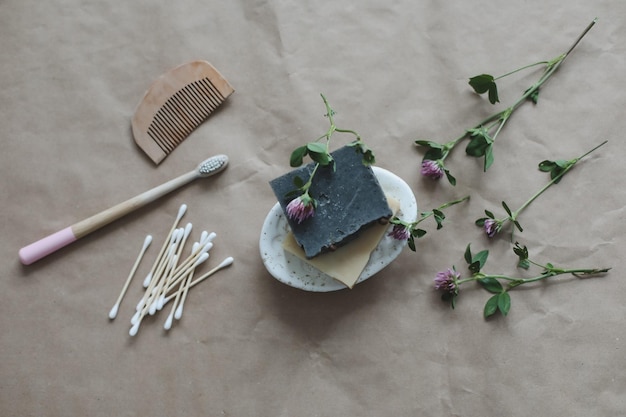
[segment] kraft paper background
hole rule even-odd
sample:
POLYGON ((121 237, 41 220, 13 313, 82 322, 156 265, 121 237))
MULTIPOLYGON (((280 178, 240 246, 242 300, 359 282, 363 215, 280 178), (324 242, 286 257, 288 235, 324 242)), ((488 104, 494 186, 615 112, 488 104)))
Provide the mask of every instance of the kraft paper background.
MULTIPOLYGON (((332 1, 150 1, 6 0, 0 2, 0 148, 2 222, 0 292, 0 416, 620 416, 626 412, 625 202, 626 4, 622 1, 332 1), (356 130, 377 154, 377 164, 403 178, 415 193, 421 211, 469 194, 470 202, 447 209, 443 230, 429 220, 415 254, 406 249, 394 263, 354 289, 322 294, 301 291, 278 282, 264 268, 257 243, 265 216, 275 202, 267 181, 288 171, 291 150, 322 135, 329 125, 319 93, 325 94, 336 112, 337 126, 356 130), (509 316, 484 320, 481 312, 489 294, 477 286, 463 286, 455 311, 441 301, 432 284, 437 272, 453 265, 467 277, 463 253, 467 245, 491 251, 485 272, 520 275, 507 232, 490 241, 473 223, 487 209, 502 216, 501 200, 516 208, 549 179, 536 168, 543 159, 572 159, 604 140, 608 141, 532 204, 519 218, 525 232, 515 234, 537 262, 573 267, 613 267, 607 275, 585 279, 566 276, 511 292, 512 306, 509 316), (157 167, 133 143, 129 120, 149 84, 167 70, 196 58, 212 62, 237 92, 157 167), (192 222, 195 240, 203 229, 218 233, 206 270, 231 254, 236 263, 190 291, 183 318, 167 333, 162 328, 168 309, 144 321, 136 338, 128 336, 129 322, 141 293, 141 282, 183 202, 189 206, 182 223, 192 222), (552 59, 565 51, 595 17, 599 20, 541 92, 538 104, 521 105, 496 140, 494 165, 484 174, 480 161, 466 156, 463 143, 446 161, 458 181, 456 187, 419 176, 422 152, 413 145, 416 138, 447 142, 495 111, 513 103, 541 74, 538 67, 501 80, 499 105, 473 93, 466 80, 482 72, 498 75, 533 62, 552 59), (229 168, 214 179, 199 180, 32 265, 22 267, 17 256, 19 248, 188 171, 217 152, 230 156, 229 168), (107 316, 148 233, 155 239, 113 322, 107 316)), ((336 135, 331 147, 341 147, 349 138, 336 135)))

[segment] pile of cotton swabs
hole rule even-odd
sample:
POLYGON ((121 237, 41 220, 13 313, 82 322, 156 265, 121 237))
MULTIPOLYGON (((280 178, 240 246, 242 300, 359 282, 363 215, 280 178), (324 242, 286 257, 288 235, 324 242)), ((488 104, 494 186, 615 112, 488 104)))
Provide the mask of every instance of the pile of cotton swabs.
MULTIPOLYGON (((194 280, 194 275, 197 268, 208 260, 209 252, 213 245, 216 234, 203 231, 198 242, 194 243, 190 252, 187 256, 183 255, 184 249, 192 228, 191 222, 183 228, 179 228, 178 224, 188 208, 184 203, 180 208, 176 219, 163 245, 143 283, 145 290, 144 294, 136 306, 136 311, 131 320, 130 336, 135 336, 143 319, 146 315, 154 315, 165 307, 169 302, 173 302, 170 313, 163 326, 165 330, 169 330, 172 326, 174 318, 178 320, 182 317, 183 309, 189 290, 221 269, 232 264, 234 260, 231 256, 225 259, 217 266, 194 280)), ((121 303, 141 261, 148 247, 152 241, 152 236, 148 235, 117 300, 109 313, 109 317, 112 321, 117 315, 121 303)))

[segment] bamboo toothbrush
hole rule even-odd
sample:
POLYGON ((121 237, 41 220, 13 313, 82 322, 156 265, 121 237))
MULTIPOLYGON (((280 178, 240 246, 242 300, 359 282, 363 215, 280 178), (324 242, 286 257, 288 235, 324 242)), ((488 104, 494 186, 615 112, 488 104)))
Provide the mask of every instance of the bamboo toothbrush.
POLYGON ((25 265, 29 265, 46 256, 122 217, 189 183, 195 179, 208 177, 218 173, 225 169, 228 163, 227 155, 216 155, 202 162, 193 170, 132 198, 50 235, 20 249, 19 254, 20 261, 25 265))

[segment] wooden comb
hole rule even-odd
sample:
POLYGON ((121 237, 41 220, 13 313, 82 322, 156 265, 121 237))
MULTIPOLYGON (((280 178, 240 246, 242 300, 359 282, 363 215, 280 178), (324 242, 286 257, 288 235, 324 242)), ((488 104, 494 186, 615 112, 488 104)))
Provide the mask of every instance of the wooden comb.
POLYGON ((145 94, 137 108, 132 119, 132 129, 135 142, 149 157, 157 165, 168 155, 203 122, 235 91, 224 77, 208 62, 199 60, 184 64, 173 69, 164 74, 155 81, 145 94))

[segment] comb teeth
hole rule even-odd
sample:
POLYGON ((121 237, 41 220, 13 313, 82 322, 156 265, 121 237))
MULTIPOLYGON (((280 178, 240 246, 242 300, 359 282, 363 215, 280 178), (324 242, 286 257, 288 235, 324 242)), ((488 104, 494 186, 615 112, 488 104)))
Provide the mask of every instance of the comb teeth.
POLYGON ((171 152, 222 103, 225 99, 213 85, 209 79, 205 78, 187 85, 168 99, 155 115, 148 129, 147 133, 161 148, 167 155, 171 152))
POLYGON ((195 61, 180 66, 163 75, 151 86, 138 106, 132 121, 133 134, 136 143, 157 165, 169 154, 219 107, 234 90, 215 68, 205 61, 195 61))

